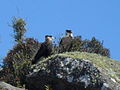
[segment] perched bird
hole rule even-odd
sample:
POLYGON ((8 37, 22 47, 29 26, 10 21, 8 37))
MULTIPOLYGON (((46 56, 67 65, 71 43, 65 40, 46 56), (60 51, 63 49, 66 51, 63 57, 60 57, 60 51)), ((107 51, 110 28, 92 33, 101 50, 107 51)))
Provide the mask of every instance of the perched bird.
POLYGON ((45 38, 45 42, 41 43, 41 45, 33 60, 32 59, 32 64, 34 64, 38 62, 41 57, 49 57, 47 56, 51 55, 52 49, 53 46, 52 41, 54 38, 54 37, 50 35, 46 35, 45 38))
POLYGON ((66 30, 66 34, 61 40, 59 46, 59 53, 65 52, 69 52, 72 45, 72 41, 74 37, 73 38, 73 34, 71 30, 66 30))

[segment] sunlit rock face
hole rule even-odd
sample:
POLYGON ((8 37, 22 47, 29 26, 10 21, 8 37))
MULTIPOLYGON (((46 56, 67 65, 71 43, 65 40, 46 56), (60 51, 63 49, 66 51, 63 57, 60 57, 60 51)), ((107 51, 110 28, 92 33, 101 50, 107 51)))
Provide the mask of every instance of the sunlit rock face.
POLYGON ((26 90, 24 89, 15 87, 11 85, 4 82, 0 81, 0 90, 26 90))
POLYGON ((36 64, 33 68, 33 72, 31 74, 27 75, 26 82, 26 88, 28 88, 30 90, 45 90, 46 86, 49 86, 50 90, 120 90, 119 88, 119 84, 117 85, 114 80, 109 79, 109 77, 104 76, 103 72, 100 72, 99 70, 91 61, 82 59, 76 59, 68 57, 59 56, 55 56, 55 57, 49 59, 42 63, 36 64), (111 86, 111 84, 113 85, 115 86, 111 86))

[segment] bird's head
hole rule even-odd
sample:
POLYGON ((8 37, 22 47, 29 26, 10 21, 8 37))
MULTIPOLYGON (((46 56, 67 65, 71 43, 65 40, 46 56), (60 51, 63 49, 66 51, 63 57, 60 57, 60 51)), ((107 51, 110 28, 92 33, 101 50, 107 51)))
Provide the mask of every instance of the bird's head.
POLYGON ((54 37, 50 35, 46 35, 45 38, 46 41, 51 41, 55 38, 54 37))
POLYGON ((72 37, 73 38, 74 37, 72 31, 73 30, 66 30, 66 37, 72 37))

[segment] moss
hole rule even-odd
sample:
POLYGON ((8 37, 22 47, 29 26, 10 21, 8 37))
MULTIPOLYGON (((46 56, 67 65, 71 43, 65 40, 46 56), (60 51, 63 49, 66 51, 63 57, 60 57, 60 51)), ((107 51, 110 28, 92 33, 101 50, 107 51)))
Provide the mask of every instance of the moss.
MULTIPOLYGON (((114 60, 110 58, 102 56, 97 54, 84 52, 68 52, 64 53, 53 55, 47 58, 42 58, 44 59, 40 60, 39 64, 44 63, 44 62, 48 60, 53 60, 51 59, 57 56, 69 57, 73 58, 77 58, 86 60, 90 60, 94 65, 100 69, 102 69, 106 75, 108 75, 113 78, 118 82, 120 82, 120 62, 116 60, 114 60)), ((45 64, 41 64, 43 65, 45 64)))

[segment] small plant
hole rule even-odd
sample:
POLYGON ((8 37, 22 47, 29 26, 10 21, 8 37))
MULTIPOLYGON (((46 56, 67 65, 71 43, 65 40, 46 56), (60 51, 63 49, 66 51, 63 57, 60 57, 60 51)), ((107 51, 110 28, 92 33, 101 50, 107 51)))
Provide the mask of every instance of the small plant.
POLYGON ((25 29, 26 21, 25 23, 24 19, 20 18, 13 18, 12 25, 14 31, 14 35, 15 41, 19 43, 20 42, 22 42, 24 37, 24 33, 26 32, 26 27, 25 29))

